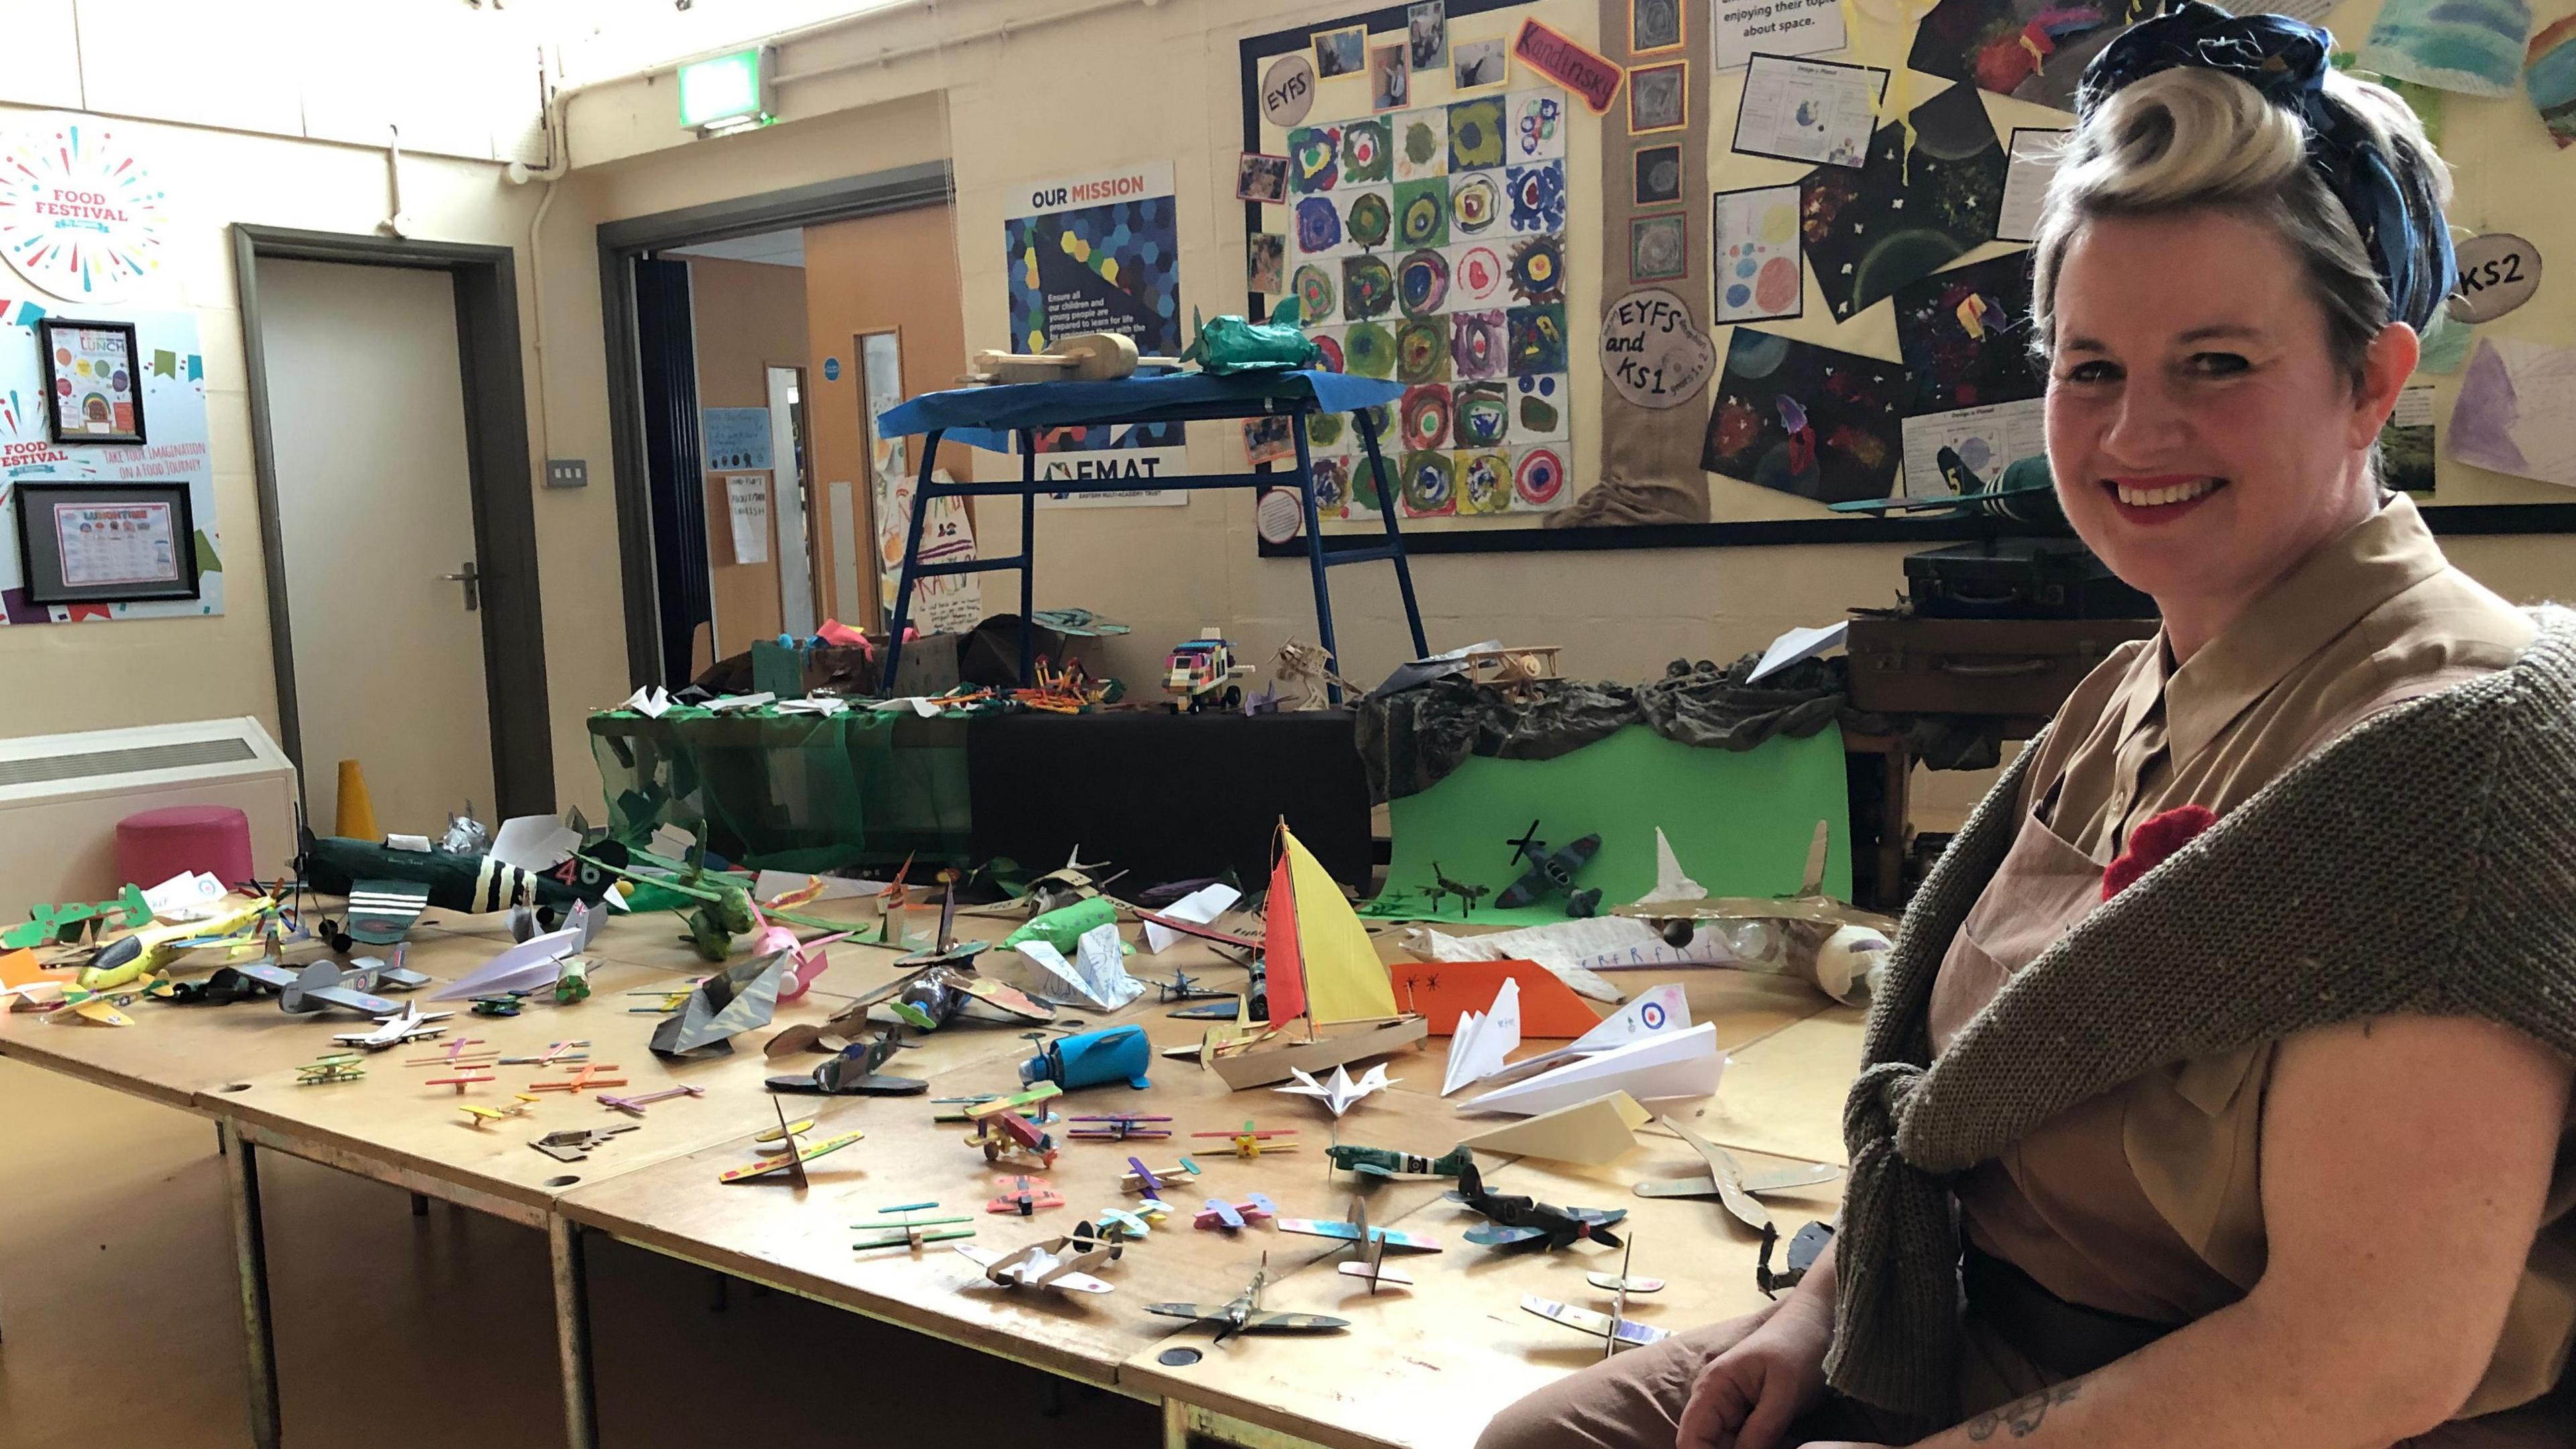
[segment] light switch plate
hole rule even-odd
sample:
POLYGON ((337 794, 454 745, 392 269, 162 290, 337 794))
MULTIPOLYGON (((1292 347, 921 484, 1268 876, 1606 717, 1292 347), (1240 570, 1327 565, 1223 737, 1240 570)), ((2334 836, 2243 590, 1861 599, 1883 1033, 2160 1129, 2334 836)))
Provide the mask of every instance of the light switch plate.
POLYGON ((549 488, 578 488, 587 486, 587 464, 585 459, 547 459, 545 485, 549 488))

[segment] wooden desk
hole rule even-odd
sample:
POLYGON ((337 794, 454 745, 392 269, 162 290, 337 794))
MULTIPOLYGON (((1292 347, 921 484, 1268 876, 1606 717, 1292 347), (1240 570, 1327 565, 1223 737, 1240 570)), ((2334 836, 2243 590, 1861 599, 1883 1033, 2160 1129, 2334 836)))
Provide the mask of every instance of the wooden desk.
MULTIPOLYGON (((1590 1242, 1559 1252, 1481 1249, 1460 1237, 1479 1217, 1437 1197, 1390 1224, 1440 1237, 1443 1253, 1405 1256, 1417 1284, 1370 1294, 1362 1280, 1339 1275, 1333 1253, 1273 1285, 1264 1307, 1331 1313, 1353 1320, 1350 1332, 1309 1337, 1241 1337, 1219 1347, 1196 1329, 1132 1355, 1120 1369, 1122 1385, 1165 1400, 1167 1444, 1180 1445, 1190 1434, 1249 1443, 1279 1433, 1344 1449, 1467 1449, 1498 1409, 1548 1382, 1601 1360, 1600 1341, 1520 1310, 1520 1295, 1532 1293, 1606 1311, 1607 1296, 1585 1283, 1585 1272, 1619 1270, 1622 1252, 1590 1242), (1186 1343, 1204 1355, 1192 1363, 1166 1364, 1163 1351, 1186 1343)), ((1631 1318, 1676 1331, 1749 1313, 1765 1303, 1754 1283, 1759 1239, 1711 1200, 1635 1198, 1630 1189, 1641 1179, 1689 1175, 1700 1163, 1688 1148, 1651 1125, 1628 1155, 1601 1169, 1524 1159, 1488 1172, 1489 1186, 1558 1204, 1630 1209, 1622 1230, 1635 1238, 1634 1273, 1667 1278, 1666 1290, 1630 1300, 1631 1318)), ((1770 1199, 1785 1238, 1809 1219, 1830 1217, 1839 1201, 1838 1183, 1770 1199)), ((1740 1153, 1749 1171, 1782 1164, 1786 1159, 1740 1153)))
MULTIPOLYGON (((1322 1151, 1334 1129, 1320 1103, 1258 1089, 1236 1094, 1193 1063, 1158 1058, 1150 1093, 1100 1086, 1058 1100, 1063 1114, 1130 1110, 1174 1117, 1175 1137, 1161 1142, 1068 1142, 1050 1177, 1068 1205, 1027 1219, 983 1213, 997 1171, 921 1098, 795 1098, 788 1110, 868 1137, 813 1167, 813 1188, 717 1184, 717 1171, 752 1160, 751 1137, 777 1116, 761 1079, 815 1065, 819 1056, 766 1059, 758 1048, 779 1026, 820 1019, 893 973, 893 952, 843 945, 816 991, 718 1060, 664 1063, 643 1045, 654 1020, 627 991, 682 982, 709 969, 679 944, 673 917, 612 918, 594 950, 593 998, 568 1008, 533 1003, 517 1018, 456 1017, 449 1030, 517 1056, 578 1036, 639 1095, 686 1082, 707 1095, 669 1100, 582 1163, 560 1164, 526 1145, 550 1129, 630 1121, 582 1096, 544 1095, 529 1117, 476 1130, 455 1109, 460 1101, 499 1104, 541 1073, 515 1066, 463 1098, 403 1062, 438 1050, 432 1041, 369 1056, 365 1080, 298 1087, 293 1072, 359 1021, 341 1012, 289 1017, 265 1001, 199 1009, 144 1003, 134 1029, 55 1025, 29 1015, 0 1015, 0 1053, 214 1118, 224 1138, 251 1364, 254 1443, 277 1443, 257 1181, 258 1149, 278 1150, 543 1229, 548 1235, 569 1443, 594 1444, 580 1232, 590 1227, 669 1255, 1140 1398, 1166 1398, 1168 1427, 1254 1425, 1340 1445, 1461 1443, 1535 1372, 1568 1371, 1591 1359, 1584 1340, 1517 1310, 1522 1290, 1588 1302, 1571 1255, 1493 1257, 1457 1237, 1472 1219, 1437 1199, 1446 1182, 1378 1184, 1370 1216, 1436 1233, 1449 1251, 1417 1262, 1417 1297, 1369 1296, 1333 1270, 1343 1246, 1258 1226, 1235 1236, 1189 1226, 1203 1198, 1265 1192, 1286 1216, 1344 1217, 1354 1185, 1328 1179, 1322 1151), (979 1242, 1007 1251, 1130 1199, 1116 1188, 1130 1153, 1159 1166, 1187 1152, 1206 1172, 1170 1198, 1175 1216, 1103 1272, 1117 1293, 1083 1300, 990 1286, 966 1258, 940 1250, 853 1252, 880 1206, 933 1200, 978 1218, 979 1242), (1318 1307, 1354 1318, 1356 1331, 1321 1341, 1248 1340, 1181 1369, 1154 1361, 1168 1340, 1206 1337, 1141 1309, 1168 1298, 1220 1304, 1241 1289, 1267 1252, 1273 1278, 1268 1307, 1318 1307), (1300 1151, 1249 1162, 1189 1131, 1233 1129, 1247 1117, 1299 1129, 1300 1151)), ((1743 1147, 1838 1159, 1840 1096, 1857 1051, 1858 1012, 1834 1010, 1792 983, 1726 971, 1673 972, 1736 1061, 1697 1121, 1711 1136, 1743 1147)), ((1679 1144, 1650 1141, 1601 1175, 1485 1156, 1496 1185, 1561 1201, 1630 1207, 1647 1236, 1638 1268, 1677 1280, 1637 1317, 1692 1324, 1750 1308, 1753 1241, 1706 1203, 1628 1198, 1627 1182, 1691 1166, 1679 1144), (1713 1241, 1723 1267, 1679 1281, 1713 1241)), ((1434 1154, 1504 1118, 1462 1116, 1439 1097, 1446 1038, 1387 1060, 1400 1085, 1357 1105, 1339 1129, 1344 1140, 1434 1154)), ((930 1080, 932 1097, 1010 1090, 1034 1045, 1012 1027, 953 1024, 902 1053, 889 1070, 930 1080)), ((425 926, 408 961, 434 977, 455 980, 507 942, 497 917, 425 926)), ((1195 1041, 1204 1029, 1149 993, 1121 1013, 1082 1015, 1086 1027, 1141 1022, 1158 1047, 1195 1041)), ((1146 981, 1179 967, 1221 989, 1244 974, 1188 942, 1129 967, 1146 981)), ((961 931, 993 940, 1013 923, 965 916, 961 931)), ((1786 1225, 1826 1209, 1781 1206, 1786 1225)))

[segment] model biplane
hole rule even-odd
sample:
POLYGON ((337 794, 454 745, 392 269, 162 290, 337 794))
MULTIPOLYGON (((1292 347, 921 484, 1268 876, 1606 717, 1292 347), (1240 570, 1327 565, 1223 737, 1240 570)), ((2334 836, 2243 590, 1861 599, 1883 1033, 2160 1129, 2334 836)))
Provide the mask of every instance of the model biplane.
POLYGON ((1006 1175, 994 1179, 1002 1191, 987 1203, 986 1212, 997 1215, 1014 1214, 1024 1217, 1033 1216, 1039 1211, 1062 1207, 1065 1200, 1048 1179, 1023 1175, 1006 1175))
POLYGON ((1296 1136, 1297 1129, 1259 1129, 1253 1120, 1247 1119, 1240 1130, 1192 1132, 1192 1138, 1230 1139, 1235 1155, 1244 1159, 1256 1159, 1265 1153, 1293 1152, 1299 1145, 1293 1142, 1272 1140, 1296 1136))
POLYGON ((1276 1206, 1264 1193, 1248 1193, 1242 1203, 1231 1203, 1221 1199, 1208 1198, 1194 1220, 1194 1226, 1201 1229, 1221 1229, 1230 1233, 1250 1225, 1273 1220, 1276 1216, 1276 1206))
POLYGON ((1078 1115, 1069 1118, 1068 1135, 1076 1139, 1099 1141, 1125 1141, 1133 1139, 1165 1139, 1171 1136, 1172 1130, 1168 1125, 1173 1119, 1168 1116, 1115 1113, 1078 1115))

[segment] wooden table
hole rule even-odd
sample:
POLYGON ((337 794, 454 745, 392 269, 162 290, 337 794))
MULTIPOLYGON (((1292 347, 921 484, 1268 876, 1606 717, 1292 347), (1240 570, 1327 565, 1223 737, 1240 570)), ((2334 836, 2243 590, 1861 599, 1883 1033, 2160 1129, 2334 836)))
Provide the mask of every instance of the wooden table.
MULTIPOLYGON (((752 1160, 751 1137, 777 1117, 761 1079, 820 1061, 759 1053, 776 1025, 819 1020, 891 974, 893 952, 847 944, 812 995, 740 1039, 731 1058, 667 1063, 648 1052, 640 989, 677 986, 709 969, 678 942, 673 918, 612 919, 594 948, 593 999, 567 1009, 532 1003, 518 1018, 455 1017, 449 1030, 516 1056, 581 1036, 636 1096, 685 1082, 707 1094, 663 1102, 583 1163, 559 1163, 526 1145, 557 1127, 630 1122, 585 1095, 544 1094, 528 1118, 473 1129, 455 1106, 505 1103, 539 1073, 513 1066, 463 1099, 403 1062, 439 1048, 427 1042, 371 1056, 361 1082, 299 1087, 293 1071, 362 1021, 340 1013, 290 1017, 264 1002, 190 1009, 146 1004, 127 1031, 0 1014, 0 1053, 213 1118, 225 1142, 251 1372, 254 1442, 278 1442, 256 1170, 261 1149, 283 1152, 542 1229, 548 1234, 569 1444, 595 1444, 581 1242, 585 1229, 1164 1406, 1167 1433, 1373 1446, 1463 1444, 1501 1402, 1598 1355, 1590 1341, 1516 1309, 1522 1290, 1589 1303, 1576 1263, 1599 1253, 1492 1256, 1457 1237, 1474 1220, 1440 1198, 1445 1182, 1380 1183, 1369 1195, 1371 1221, 1434 1232, 1449 1250, 1415 1263, 1417 1290, 1378 1295, 1334 1271, 1345 1245, 1259 1226, 1234 1235, 1189 1226, 1204 1197, 1266 1193, 1286 1216, 1346 1217, 1354 1185, 1325 1172, 1333 1125, 1319 1102, 1258 1089, 1234 1094, 1192 1062, 1157 1059, 1151 1092, 1099 1086, 1059 1099, 1061 1113, 1137 1111, 1175 1117, 1172 1140, 1065 1144, 1050 1177, 1068 1205, 1027 1218, 985 1214, 997 1171, 920 1097, 791 1099, 787 1110, 866 1139, 813 1165, 809 1191, 773 1184, 718 1185, 717 1172, 752 1160), (1089 1300, 998 1287, 947 1247, 854 1252, 880 1206, 932 1200, 976 1217, 977 1243, 1007 1251, 1130 1199, 1116 1185, 1131 1153, 1159 1168, 1185 1152, 1206 1170, 1170 1197, 1175 1215, 1102 1272, 1117 1292, 1089 1300), (1187 1366, 1159 1362, 1166 1346, 1204 1346, 1205 1333, 1141 1311, 1151 1301, 1225 1302, 1268 1255, 1271 1308, 1319 1307, 1354 1319, 1353 1331, 1314 1339, 1239 1339, 1187 1366), (1192 1130, 1232 1130, 1246 1118, 1298 1129, 1300 1150, 1247 1162, 1192 1130)), ((1839 1102, 1857 1052, 1858 1018, 1786 982, 1716 971, 1673 972, 1733 1058, 1717 1099, 1681 1109, 1705 1135, 1739 1149, 1839 1161, 1839 1102)), ((1630 1198, 1634 1178, 1685 1172, 1695 1159, 1652 1127, 1641 1148, 1599 1173, 1484 1155, 1496 1187, 1631 1211, 1644 1233, 1638 1268, 1676 1281, 1635 1316, 1685 1327, 1752 1308, 1753 1238, 1706 1202, 1630 1198)), ((1344 1140, 1434 1154, 1506 1118, 1461 1116, 1439 1097, 1445 1038, 1387 1059, 1397 1086, 1357 1105, 1339 1128, 1344 1140)), ((1012 1027, 953 1024, 900 1054, 887 1070, 930 1080, 932 1097, 1012 1090, 1034 1045, 1012 1027)), ((423 924, 408 963, 442 980, 463 975, 508 941, 497 920, 423 924)), ((1140 981, 1180 968, 1220 989, 1244 977, 1199 942, 1129 962, 1140 981)), ((1174 1019, 1152 992, 1120 1013, 1082 1015, 1086 1028, 1135 1020, 1160 1047, 1194 1041, 1206 1024, 1174 1019)), ((1777 1207, 1785 1229, 1831 1210, 1830 1194, 1777 1207)), ((994 940, 1011 922, 963 916, 961 933, 994 940)), ((859 916, 867 902, 826 905, 859 916)))

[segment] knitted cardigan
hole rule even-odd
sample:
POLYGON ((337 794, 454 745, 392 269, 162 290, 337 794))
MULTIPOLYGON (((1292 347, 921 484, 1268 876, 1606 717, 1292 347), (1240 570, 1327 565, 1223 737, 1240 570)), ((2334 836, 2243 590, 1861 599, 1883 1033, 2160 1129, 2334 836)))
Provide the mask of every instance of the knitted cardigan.
POLYGON ((2039 741, 2003 775, 1927 878, 1901 924, 1865 1033, 1863 1064, 1844 1109, 1849 1172, 1836 1253, 1835 1339, 1825 1369, 1836 1390, 1885 1409, 1945 1424, 1957 1418, 1953 1379, 1961 1340, 1960 1237, 1949 1181, 2063 1110, 2166 1065, 2358 1018, 2399 1013, 2486 1017, 2576 1056, 2576 611, 2542 607, 2537 637, 2507 669, 2388 709, 2313 752, 2090 915, 2012 978, 1933 1062, 1926 1014, 1932 986, 1953 937, 2018 835, 2022 781, 2039 741))

